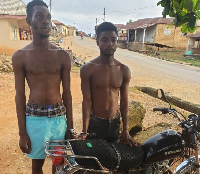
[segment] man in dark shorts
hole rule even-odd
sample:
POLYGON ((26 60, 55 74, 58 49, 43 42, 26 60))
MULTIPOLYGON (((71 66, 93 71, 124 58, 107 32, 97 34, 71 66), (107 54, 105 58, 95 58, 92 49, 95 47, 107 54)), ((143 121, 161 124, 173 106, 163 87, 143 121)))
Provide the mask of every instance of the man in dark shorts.
MULTIPOLYGON (((73 121, 72 114, 72 101, 70 87, 70 81, 71 61, 68 53, 60 49, 49 42, 49 38, 51 30, 51 16, 47 4, 40 0, 33 0, 27 4, 27 22, 32 29, 33 41, 28 45, 20 50, 16 51, 13 55, 12 60, 15 78, 16 99, 16 107, 18 120, 20 141, 18 142, 23 153, 26 153, 32 160, 32 174, 42 174, 42 168, 46 155, 45 156, 44 145, 45 141, 58 140, 62 140, 66 138, 72 138, 73 121), (27 104, 25 93, 25 78, 30 89, 29 99, 27 104), (60 92, 60 84, 62 80, 62 95, 60 92)), ((52 173, 55 173, 53 166, 52 173)))
POLYGON ((108 22, 104 22, 98 26, 96 31, 97 39, 97 44, 100 50, 100 56, 92 60, 83 66, 80 73, 81 79, 81 86, 83 97, 82 107, 83 117, 83 132, 79 138, 81 139, 88 138, 92 138, 105 139, 110 142, 118 142, 127 143, 131 145, 135 145, 134 141, 130 136, 128 130, 128 92, 129 84, 131 77, 131 73, 128 67, 120 62, 114 58, 114 53, 117 47, 117 29, 112 23, 108 22), (122 131, 120 136, 120 114, 122 119, 123 125, 122 131), (120 95, 120 108, 118 105, 119 93, 120 95))

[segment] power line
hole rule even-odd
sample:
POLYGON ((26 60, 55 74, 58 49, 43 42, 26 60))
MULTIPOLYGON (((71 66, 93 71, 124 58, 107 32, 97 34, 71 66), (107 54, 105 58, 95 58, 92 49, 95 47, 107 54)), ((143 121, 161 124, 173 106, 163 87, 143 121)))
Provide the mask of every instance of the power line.
POLYGON ((158 7, 156 6, 150 6, 148 7, 138 8, 129 10, 121 11, 112 11, 112 10, 108 12, 113 13, 124 13, 133 11, 145 9, 154 7, 158 7))

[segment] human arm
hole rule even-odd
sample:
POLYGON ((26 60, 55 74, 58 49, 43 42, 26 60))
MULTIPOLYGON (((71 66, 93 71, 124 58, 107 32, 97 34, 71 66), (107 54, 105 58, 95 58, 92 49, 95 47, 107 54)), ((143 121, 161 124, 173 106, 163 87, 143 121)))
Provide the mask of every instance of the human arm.
POLYGON ((70 139, 73 138, 71 131, 68 130, 73 129, 73 122, 72 105, 72 99, 70 87, 70 80, 71 64, 71 60, 69 56, 66 52, 62 52, 61 54, 62 64, 61 76, 63 91, 62 95, 63 103, 64 104, 66 108, 66 112, 67 126, 66 139, 70 139))
POLYGON ((25 56, 18 52, 15 52, 12 58, 12 64, 14 73, 15 81, 15 88, 16 92, 15 99, 17 115, 18 120, 19 134, 20 138, 19 145, 23 153, 30 153, 31 149, 31 144, 30 139, 26 131, 26 122, 25 109, 26 105, 25 86, 25 71, 23 65, 23 57, 25 56))
POLYGON ((87 134, 88 127, 90 119, 90 116, 92 108, 91 92, 90 81, 90 72, 91 70, 89 66, 88 65, 84 65, 81 69, 80 73, 81 79, 81 87, 83 98, 82 105, 83 127, 82 133, 79 137, 79 139, 85 139, 87 134))
POLYGON ((120 138, 120 142, 125 143, 127 143, 132 146, 132 145, 136 145, 135 141, 133 140, 129 134, 128 128, 129 130, 128 124, 129 120, 128 119, 128 104, 129 106, 128 99, 128 95, 129 85, 131 77, 131 73, 129 68, 125 66, 124 66, 122 70, 123 74, 123 80, 122 84, 120 88, 120 109, 122 120, 123 125, 122 132, 120 138))

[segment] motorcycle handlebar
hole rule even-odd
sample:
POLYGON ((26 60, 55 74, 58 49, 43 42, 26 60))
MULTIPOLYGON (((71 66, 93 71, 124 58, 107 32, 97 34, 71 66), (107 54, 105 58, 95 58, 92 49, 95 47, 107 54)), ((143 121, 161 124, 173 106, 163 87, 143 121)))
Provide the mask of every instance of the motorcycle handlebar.
POLYGON ((168 108, 153 108, 153 111, 160 111, 164 114, 169 113, 168 108))

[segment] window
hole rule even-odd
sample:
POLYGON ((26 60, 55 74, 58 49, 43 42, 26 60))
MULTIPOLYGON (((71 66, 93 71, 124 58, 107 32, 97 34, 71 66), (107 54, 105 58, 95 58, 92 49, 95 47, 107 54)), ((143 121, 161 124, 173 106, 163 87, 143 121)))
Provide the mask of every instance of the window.
POLYGON ((17 27, 15 26, 11 26, 12 28, 12 40, 17 40, 17 27))

